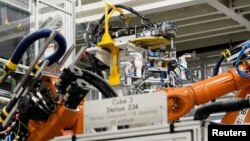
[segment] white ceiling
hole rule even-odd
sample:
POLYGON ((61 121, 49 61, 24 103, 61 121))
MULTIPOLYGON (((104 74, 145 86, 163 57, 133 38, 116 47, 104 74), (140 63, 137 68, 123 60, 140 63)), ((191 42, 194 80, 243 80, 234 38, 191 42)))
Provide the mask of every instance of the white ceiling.
MULTIPOLYGON (((146 15, 152 19, 156 22, 167 21, 173 21, 177 24, 179 31, 177 39, 175 41, 178 51, 190 50, 195 48, 199 48, 221 44, 249 39, 250 39, 250 0, 153 0, 155 1, 149 0, 105 0, 114 4, 122 4, 127 5, 142 13, 146 15)), ((78 0, 78 4, 79 4, 76 8, 76 23, 82 23, 90 21, 97 20, 103 15, 104 11, 104 5, 103 1, 99 0, 91 1, 93 0, 78 0)), ((133 18, 133 22, 139 22, 139 19, 133 18)))

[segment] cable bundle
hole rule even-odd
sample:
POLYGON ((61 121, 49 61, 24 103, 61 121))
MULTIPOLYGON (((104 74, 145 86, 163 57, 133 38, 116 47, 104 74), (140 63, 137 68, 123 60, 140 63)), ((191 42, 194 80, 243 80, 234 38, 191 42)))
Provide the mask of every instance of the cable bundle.
POLYGON ((236 64, 236 70, 240 76, 246 78, 250 78, 250 73, 245 73, 244 71, 240 70, 239 65, 240 62, 243 55, 248 48, 250 48, 250 40, 247 41, 242 44, 242 48, 238 56, 237 57, 236 62, 235 66, 236 64))

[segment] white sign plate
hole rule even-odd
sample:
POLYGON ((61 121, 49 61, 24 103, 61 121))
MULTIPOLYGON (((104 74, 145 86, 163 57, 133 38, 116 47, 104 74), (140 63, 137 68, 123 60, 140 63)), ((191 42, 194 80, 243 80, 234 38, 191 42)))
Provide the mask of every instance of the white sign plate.
POLYGON ((167 95, 163 92, 159 91, 154 93, 120 97, 114 98, 104 99, 100 101, 88 101, 84 106, 84 125, 85 129, 89 129, 107 127, 122 125, 144 124, 145 123, 166 123, 167 119, 167 95))

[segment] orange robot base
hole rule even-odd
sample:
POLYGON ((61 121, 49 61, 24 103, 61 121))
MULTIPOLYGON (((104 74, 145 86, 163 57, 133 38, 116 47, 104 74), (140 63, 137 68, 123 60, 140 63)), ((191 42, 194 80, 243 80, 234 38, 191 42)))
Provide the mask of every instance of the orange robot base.
POLYGON ((38 121, 29 121, 28 127, 29 131, 29 134, 28 141, 43 141, 51 139, 57 136, 59 136, 71 134, 82 134, 83 132, 83 109, 81 105, 78 110, 74 110, 68 109, 63 105, 58 105, 57 111, 53 115, 49 117, 48 121, 44 122, 38 121))
MULTIPOLYGON (((57 136, 69 135, 76 134, 82 134, 83 132, 84 123, 83 110, 83 106, 84 102, 83 102, 79 105, 77 110, 73 109, 69 109, 64 106, 64 105, 59 102, 58 103, 57 107, 57 111, 51 115, 47 121, 40 121, 30 120, 28 123, 28 128, 29 134, 28 141, 43 141, 51 139, 57 136)), ((58 96, 54 85, 53 82, 58 81, 58 79, 49 77, 45 77, 41 79, 48 84, 48 86, 56 98, 58 96)))

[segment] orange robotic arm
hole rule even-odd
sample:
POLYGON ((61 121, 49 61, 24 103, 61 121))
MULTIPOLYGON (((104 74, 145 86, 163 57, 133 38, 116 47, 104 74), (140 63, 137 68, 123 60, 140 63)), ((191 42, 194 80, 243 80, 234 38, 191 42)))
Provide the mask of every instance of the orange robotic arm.
MULTIPOLYGON (((192 109, 196 105, 202 104, 207 102, 211 100, 235 90, 240 90, 238 96, 246 93, 249 91, 250 87, 249 85, 250 79, 246 79, 237 74, 235 69, 232 69, 227 72, 221 74, 203 81, 197 82, 192 85, 187 87, 177 88, 171 88, 161 89, 166 93, 168 97, 168 118, 170 122, 171 122, 181 117, 192 109)), ((66 131, 70 131, 70 135, 71 134, 83 133, 83 108, 81 104, 80 108, 80 113, 75 110, 71 110, 62 105, 58 105, 57 112, 50 116, 50 117, 46 122, 36 121, 30 121, 28 126, 29 130, 29 134, 28 141, 35 140, 47 140, 53 138, 54 136, 58 136, 68 134, 66 131)))
POLYGON ((55 86, 52 79, 48 78, 43 78, 43 81, 47 83, 48 86, 51 90, 54 95, 52 97, 58 97, 61 93, 61 98, 57 102, 57 108, 55 112, 51 114, 46 121, 30 120, 28 122, 28 129, 29 135, 27 141, 43 141, 51 139, 56 136, 59 136, 71 134, 78 134, 83 133, 83 128, 84 120, 83 113, 84 109, 83 108, 84 98, 90 89, 86 85, 86 81, 96 87, 100 91, 102 91, 105 97, 113 97, 117 96, 115 92, 111 88, 106 81, 98 76, 91 72, 77 67, 71 64, 66 70, 65 68, 63 72, 58 83, 58 90, 56 90, 55 86))
POLYGON ((179 88, 168 88, 161 90, 166 92, 168 97, 168 119, 170 122, 175 120, 179 118, 191 110, 194 106, 194 105, 198 105, 203 104, 216 98, 226 94, 235 90, 237 90, 244 89, 250 85, 250 79, 248 79, 244 78, 237 74, 235 67, 234 69, 229 70, 229 71, 213 77, 193 84, 191 86, 179 88))

